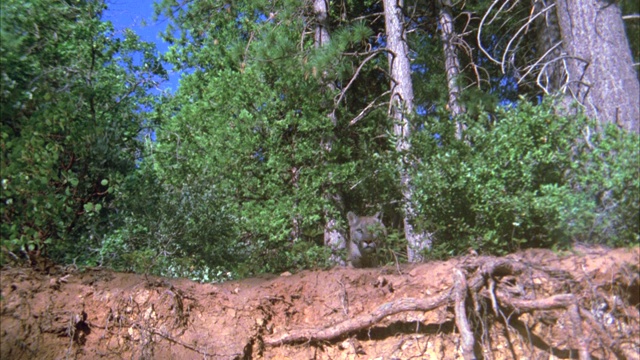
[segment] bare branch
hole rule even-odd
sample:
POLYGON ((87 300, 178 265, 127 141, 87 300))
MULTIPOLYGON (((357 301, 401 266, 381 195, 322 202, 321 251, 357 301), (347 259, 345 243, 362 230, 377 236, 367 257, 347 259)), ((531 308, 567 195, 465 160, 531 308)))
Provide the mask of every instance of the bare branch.
MULTIPOLYGON (((536 78, 536 82, 539 87, 547 94, 551 93, 547 88, 547 86, 542 84, 541 79, 546 74, 545 69, 550 65, 558 61, 563 60, 567 56, 560 56, 551 60, 544 62, 536 78)), ((521 84, 524 80, 544 59, 547 56, 555 50, 561 45, 561 41, 552 47, 544 54, 533 64, 525 67, 526 72, 522 75, 518 81, 518 84, 521 84)))
MULTIPOLYGON (((500 62, 491 56, 485 49, 483 45, 481 40, 482 30, 487 17, 493 8, 500 0, 494 0, 492 4, 491 4, 482 18, 478 28, 477 39, 478 45, 480 49, 488 58, 490 60, 496 63, 496 64, 500 64, 500 62)), ((489 22, 487 22, 487 25, 490 25, 497 17, 509 1, 505 1, 500 8, 489 22)), ((519 1, 515 1, 514 6, 517 2, 519 1)))
POLYGON ((385 102, 378 104, 375 103, 381 98, 391 93, 391 90, 387 90, 382 94, 377 97, 371 102, 355 117, 349 122, 349 126, 355 125, 355 124, 373 110, 388 104, 388 102, 385 102))
POLYGON ((515 39, 517 39, 520 33, 526 30, 529 26, 536 18, 550 10, 551 8, 555 7, 555 2, 533 16, 531 16, 527 22, 522 26, 518 30, 512 37, 508 43, 505 49, 502 57, 501 66, 501 70, 504 75, 506 73, 505 66, 506 58, 510 48, 515 39))
POLYGON ((623 16, 622 17, 623 20, 640 19, 640 14, 632 14, 623 16))
POLYGON ((355 72, 348 84, 344 87, 340 93, 339 97, 334 106, 334 111, 335 111, 346 94, 347 91, 353 83, 358 76, 363 66, 377 55, 382 52, 392 52, 388 49, 378 49, 374 51, 366 58, 363 61, 358 67, 355 72))

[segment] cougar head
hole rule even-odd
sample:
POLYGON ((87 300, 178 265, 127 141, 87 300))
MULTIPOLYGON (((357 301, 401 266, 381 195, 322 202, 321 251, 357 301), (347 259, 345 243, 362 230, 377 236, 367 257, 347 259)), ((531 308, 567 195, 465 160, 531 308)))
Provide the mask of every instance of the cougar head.
POLYGON ((373 216, 356 216, 353 212, 349 212, 347 216, 350 228, 350 243, 348 247, 348 254, 351 265, 357 267, 370 266, 374 266, 374 258, 373 254, 376 250, 376 241, 386 234, 386 230, 384 225, 381 220, 381 214, 378 213, 373 216))

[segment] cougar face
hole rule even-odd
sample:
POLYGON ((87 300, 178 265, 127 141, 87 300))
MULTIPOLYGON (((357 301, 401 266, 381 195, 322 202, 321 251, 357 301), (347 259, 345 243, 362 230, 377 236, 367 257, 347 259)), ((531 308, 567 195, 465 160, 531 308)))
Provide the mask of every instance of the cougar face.
POLYGON ((381 214, 378 213, 371 217, 363 216, 357 216, 352 212, 347 213, 350 229, 350 237, 347 248, 348 252, 348 260, 350 265, 354 267, 369 267, 377 265, 375 261, 376 241, 386 235, 386 230, 384 225, 381 220, 381 214))

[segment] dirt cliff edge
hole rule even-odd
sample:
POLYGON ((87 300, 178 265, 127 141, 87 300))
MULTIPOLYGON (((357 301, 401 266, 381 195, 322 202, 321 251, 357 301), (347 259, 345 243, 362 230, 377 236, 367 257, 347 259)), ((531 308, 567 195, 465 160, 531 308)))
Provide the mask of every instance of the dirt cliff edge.
POLYGON ((468 256, 443 262, 436 261, 418 265, 365 269, 336 268, 329 270, 304 271, 290 276, 250 279, 219 284, 202 284, 183 279, 158 278, 99 269, 65 269, 57 267, 46 273, 24 268, 5 268, 0 271, 0 358, 5 359, 130 359, 410 359, 466 359, 557 358, 639 359, 640 333, 640 300, 639 249, 613 249, 581 247, 563 254, 533 249, 503 257, 468 256))

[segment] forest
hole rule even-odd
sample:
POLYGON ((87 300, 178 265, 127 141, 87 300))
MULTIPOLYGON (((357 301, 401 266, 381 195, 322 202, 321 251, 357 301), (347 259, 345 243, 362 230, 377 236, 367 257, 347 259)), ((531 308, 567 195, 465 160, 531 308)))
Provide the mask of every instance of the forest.
POLYGON ((348 232, 347 212, 368 216, 380 212, 388 233, 377 254, 381 264, 418 263, 472 252, 498 256, 529 248, 565 249, 576 243, 622 247, 640 244, 640 84, 640 4, 636 1, 556 0, 476 1, 436 0, 259 0, 255 1, 163 0, 155 3, 156 16, 167 23, 162 36, 171 48, 162 54, 131 31, 117 32, 102 16, 109 2, 101 0, 2 0, 0 16, 1 215, 0 264, 100 266, 122 271, 216 282, 261 274, 331 267, 342 260, 348 232), (157 91, 170 70, 182 73, 179 88, 173 93, 157 91))

